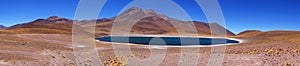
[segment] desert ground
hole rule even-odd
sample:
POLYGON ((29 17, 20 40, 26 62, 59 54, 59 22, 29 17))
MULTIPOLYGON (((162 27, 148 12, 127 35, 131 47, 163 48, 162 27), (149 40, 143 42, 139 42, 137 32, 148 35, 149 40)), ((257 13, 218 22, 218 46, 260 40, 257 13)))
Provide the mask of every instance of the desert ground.
MULTIPOLYGON (((64 34, 0 34, 0 65, 3 66, 76 66, 76 58, 73 54, 72 47, 72 35, 64 34)), ((300 37, 300 32, 278 31, 274 31, 272 32, 266 32, 256 35, 255 37, 251 36, 233 36, 232 38, 244 40, 244 42, 236 45, 230 45, 226 47, 224 59, 222 65, 225 66, 300 66, 300 37)), ((129 57, 137 57, 142 59, 146 59, 150 54, 149 50, 143 46, 137 45, 131 46, 131 50, 133 51, 133 55, 127 55, 115 57, 113 49, 111 43, 95 41, 96 43, 99 54, 99 56, 104 64, 108 66, 114 65, 119 66, 130 64, 134 63, 121 63, 127 61, 129 57), (117 60, 121 58, 122 60, 117 60)), ((160 65, 161 66, 174 66, 178 64, 180 53, 180 48, 176 48, 166 48, 167 52, 166 57, 160 65)), ((210 47, 199 47, 199 59, 197 66, 203 66, 207 65, 209 60, 210 54, 210 47)), ((89 61, 91 62, 81 63, 88 66, 92 62, 96 61, 89 61)), ((155 50, 160 50, 159 48, 155 50)))

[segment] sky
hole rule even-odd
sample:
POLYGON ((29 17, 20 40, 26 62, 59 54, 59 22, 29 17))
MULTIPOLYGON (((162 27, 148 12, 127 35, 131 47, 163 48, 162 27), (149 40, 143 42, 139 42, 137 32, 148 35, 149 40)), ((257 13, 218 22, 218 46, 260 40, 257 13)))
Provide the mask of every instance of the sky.
MULTIPOLYGON (((300 0, 218 0, 220 6, 222 10, 225 20, 226 24, 226 28, 233 32, 237 34, 238 33, 247 30, 260 30, 264 31, 277 30, 295 30, 300 31, 300 4, 300 0)), ((80 0, 0 0, 0 25, 11 26, 16 24, 25 23, 41 18, 47 18, 50 16, 57 16, 65 18, 73 19, 76 11, 76 9, 80 0)), ((194 0, 172 0, 185 10, 192 20, 197 21, 207 22, 207 20, 201 9, 194 0)), ((104 6, 100 14, 99 13, 99 18, 110 18, 115 16, 119 14, 126 5, 127 5, 134 0, 108 0, 104 6)), ((175 17, 170 14, 165 14, 171 17, 175 17)))

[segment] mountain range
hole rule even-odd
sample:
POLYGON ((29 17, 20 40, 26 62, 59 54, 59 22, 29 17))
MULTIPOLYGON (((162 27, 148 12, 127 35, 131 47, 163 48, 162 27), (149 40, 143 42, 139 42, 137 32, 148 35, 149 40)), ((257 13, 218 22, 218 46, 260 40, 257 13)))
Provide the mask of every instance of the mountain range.
MULTIPOLYGON (((61 18, 57 16, 52 16, 46 19, 38 19, 31 22, 26 23, 22 24, 18 24, 7 28, 7 29, 1 31, 0 33, 15 33, 19 34, 26 33, 24 34, 31 33, 54 34, 68 34, 72 33, 72 26, 73 22, 75 22, 82 26, 89 26, 89 22, 95 21, 97 22, 96 27, 96 34, 101 35, 106 35, 110 34, 113 22, 115 21, 116 17, 122 18, 123 17, 132 16, 151 15, 143 18, 136 23, 133 27, 130 32, 132 33, 139 34, 177 34, 177 32, 174 26, 171 24, 179 24, 183 26, 176 27, 178 30, 178 28, 185 29, 192 28, 191 26, 187 25, 185 26, 184 24, 188 23, 192 23, 195 25, 199 35, 210 35, 211 33, 210 28, 208 23, 195 21, 183 21, 170 18, 162 14, 160 14, 152 10, 144 10, 140 8, 138 8, 134 7, 129 9, 123 13, 115 17, 111 18, 106 18, 94 20, 87 20, 77 21, 64 18, 61 18)), ((215 25, 220 29, 225 30, 227 31, 227 35, 231 36, 235 35, 233 33, 221 26, 214 24, 215 25)), ((182 32, 192 34, 196 33, 191 30, 187 30, 182 32)), ((130 22, 132 21, 128 21, 126 22, 130 22)))
MULTIPOLYGON (((158 13, 153 10, 144 10, 140 8, 134 7, 133 7, 124 12, 117 16, 112 18, 106 18, 91 20, 82 20, 80 21, 63 18, 61 18, 57 16, 52 16, 46 19, 38 19, 31 22, 16 25, 8 27, 5 29, 0 31, 0 33, 19 34, 71 34, 72 32, 72 24, 75 23, 79 26, 95 26, 90 24, 92 22, 96 22, 96 35, 102 36, 105 35, 110 35, 111 33, 112 25, 115 24, 114 22, 123 18, 129 19, 128 21, 120 22, 121 23, 125 23, 134 22, 130 19, 134 19, 139 17, 143 17, 142 19, 138 20, 136 24, 134 24, 134 25, 130 31, 132 34, 141 34, 154 35, 167 34, 178 35, 178 31, 176 29, 185 29, 182 32, 185 34, 196 34, 200 36, 210 36, 211 34, 211 30, 210 26, 214 26, 217 31, 226 31, 226 35, 229 36, 236 36, 236 35, 227 29, 215 23, 210 23, 195 21, 186 21, 178 20, 173 18, 169 18, 168 16, 158 13), (196 33, 193 29, 192 31, 191 28, 196 28, 197 32, 196 33), (175 29, 174 25, 174 24, 177 25, 175 29), (145 17, 142 16, 147 16, 145 17), (192 26, 194 25, 195 27, 192 26)), ((249 31, 241 32, 238 37, 243 37, 256 36, 256 34, 260 34, 264 32, 255 30, 253 31, 249 31)))

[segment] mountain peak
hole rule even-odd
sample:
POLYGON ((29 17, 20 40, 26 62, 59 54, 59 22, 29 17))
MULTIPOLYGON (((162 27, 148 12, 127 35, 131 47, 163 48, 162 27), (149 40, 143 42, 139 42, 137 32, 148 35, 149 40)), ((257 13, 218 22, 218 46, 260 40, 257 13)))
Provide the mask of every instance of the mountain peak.
POLYGON ((0 29, 6 28, 6 26, 2 25, 0 25, 0 29))
POLYGON ((47 20, 53 20, 60 19, 60 17, 56 16, 49 16, 51 17, 47 18, 47 20))
POLYGON ((118 18, 131 18, 142 17, 153 16, 157 16, 162 18, 166 20, 168 20, 166 19, 170 18, 165 15, 159 13, 153 10, 145 10, 141 8, 137 7, 132 7, 130 8, 122 13, 122 14, 119 15, 118 18))
POLYGON ((136 7, 132 7, 127 10, 144 10, 142 8, 136 7))
POLYGON ((122 13, 125 14, 129 14, 138 12, 142 12, 143 10, 143 9, 136 7, 132 7, 130 8, 124 12, 122 13))
POLYGON ((61 23, 68 24, 73 23, 73 20, 68 19, 64 18, 61 18, 57 16, 51 16, 46 19, 37 19, 31 22, 22 24, 18 24, 11 27, 16 27, 26 24, 48 24, 61 23))
POLYGON ((262 33, 262 31, 258 30, 247 30, 242 32, 241 32, 238 34, 236 35, 240 35, 250 33, 262 33))

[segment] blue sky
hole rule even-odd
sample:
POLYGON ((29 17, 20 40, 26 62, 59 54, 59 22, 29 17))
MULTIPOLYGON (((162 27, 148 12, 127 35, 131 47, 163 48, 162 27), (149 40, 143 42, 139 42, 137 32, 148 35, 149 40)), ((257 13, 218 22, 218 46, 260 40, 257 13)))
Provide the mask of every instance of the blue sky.
MULTIPOLYGON (((226 24, 227 29, 228 29, 235 33, 238 33, 245 30, 260 30, 264 31, 275 30, 295 30, 299 31, 300 29, 300 0, 219 0, 219 3, 222 9, 225 18, 226 24)), ((0 3, 0 25, 11 26, 16 24, 29 22, 39 18, 46 18, 50 16, 58 16, 66 18, 73 19, 79 0, 1 0, 0 3)), ((179 5, 188 13, 192 20, 199 21, 206 21, 205 16, 198 5, 197 5, 195 1, 191 0, 173 0, 179 5)), ((101 12, 99 18, 108 18, 116 16, 121 10, 125 6, 133 0, 108 0, 101 12)))

